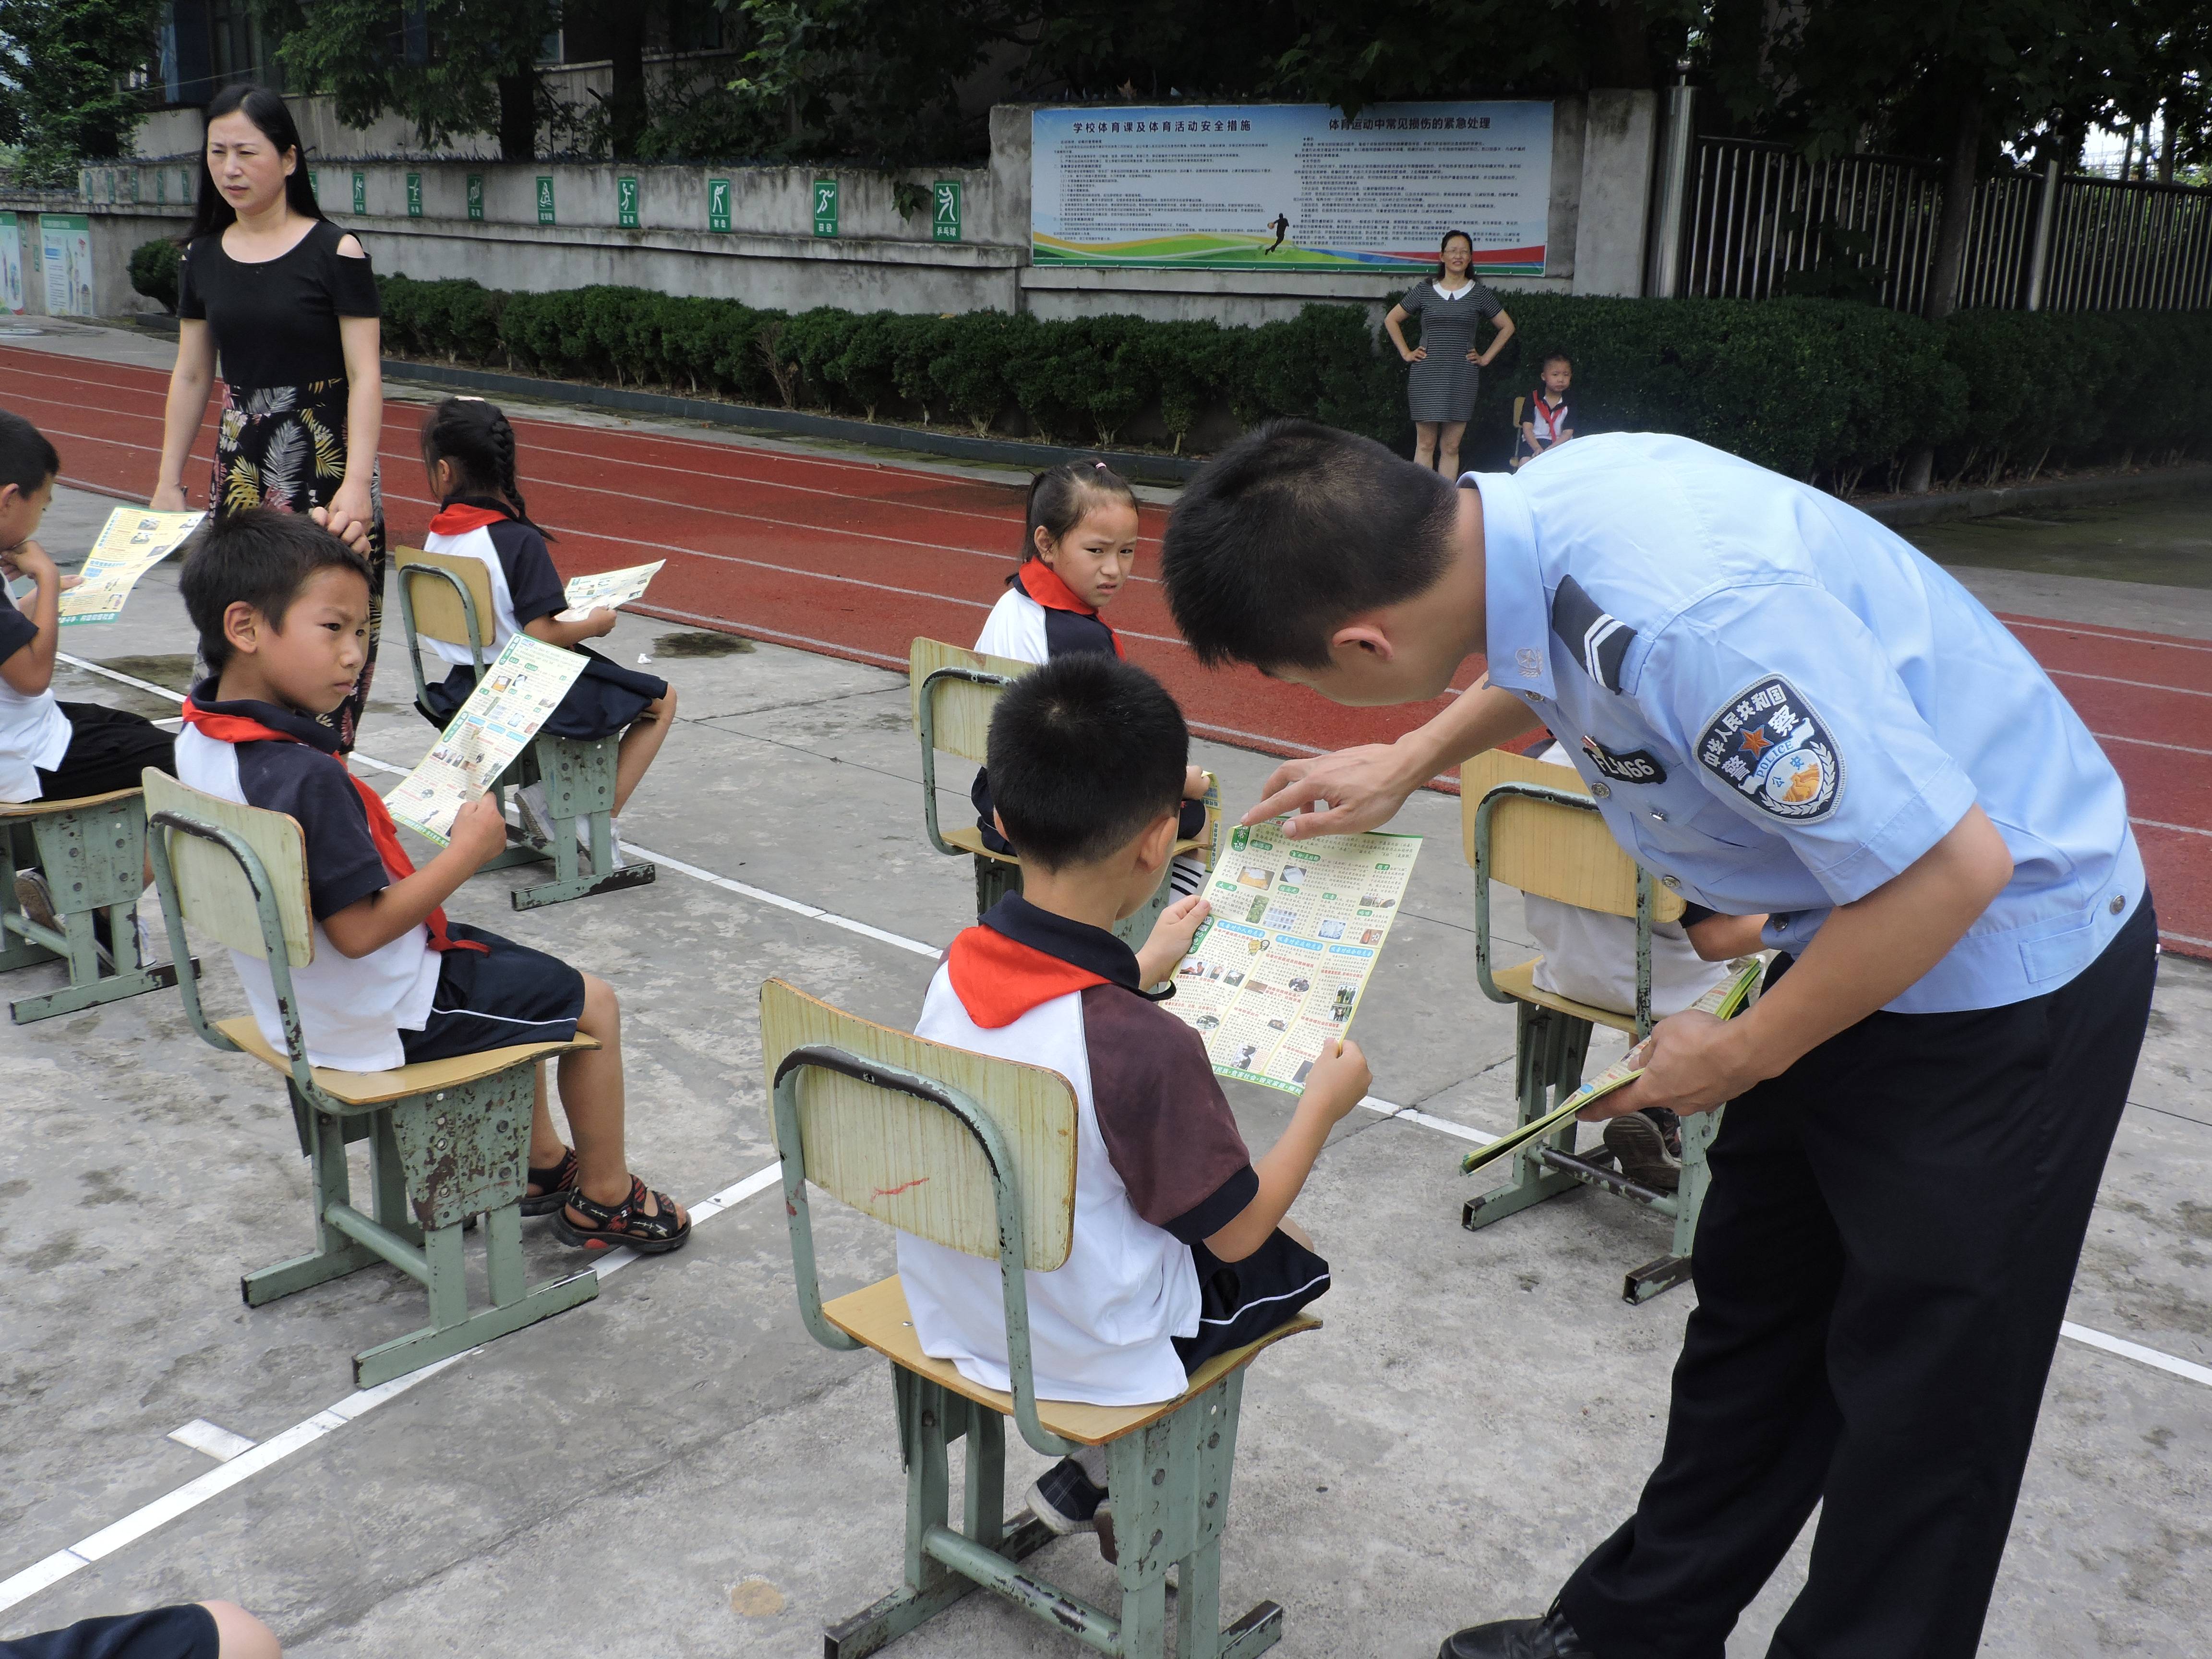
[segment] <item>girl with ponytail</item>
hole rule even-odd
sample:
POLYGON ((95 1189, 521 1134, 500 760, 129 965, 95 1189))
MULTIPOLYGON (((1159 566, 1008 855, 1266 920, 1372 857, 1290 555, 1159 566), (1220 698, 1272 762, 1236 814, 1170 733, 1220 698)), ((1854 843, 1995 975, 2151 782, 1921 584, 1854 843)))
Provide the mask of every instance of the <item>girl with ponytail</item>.
MULTIPOLYGON (((479 398, 449 398, 433 407, 421 431, 422 452, 431 491, 441 504, 423 544, 427 550, 475 557, 486 566, 494 601, 493 635, 483 642, 495 654, 518 630, 550 645, 577 651, 589 660, 543 730, 557 736, 589 741, 621 732, 613 811, 618 815, 653 760, 672 725, 677 696, 664 680, 622 667, 586 647, 582 641, 610 634, 618 619, 614 610, 597 609, 575 622, 560 620, 567 604, 563 583, 549 554, 546 533, 530 520, 519 479, 515 434, 501 410, 479 398)), ((442 730, 475 687, 475 673, 467 647, 423 641, 453 667, 417 708, 442 730)), ((543 838, 551 823, 540 783, 519 792, 527 829, 543 838)), ((579 839, 588 833, 579 818, 579 839)))
MULTIPOLYGON (((1139 506, 1130 485, 1102 461, 1069 461, 1034 476, 1029 492, 1020 564, 1006 579, 1006 592, 994 606, 974 648, 981 653, 1036 665, 1083 651, 1126 655, 1118 636, 1100 614, 1130 581, 1139 537, 1139 506)), ((1012 852, 994 824, 987 771, 980 769, 970 791, 984 844, 996 853, 1012 852)), ((1204 882, 1206 863, 1194 853, 1176 857, 1168 878, 1179 898, 1195 895, 1204 882)), ((1194 766, 1188 769, 1183 836, 1195 836, 1204 830, 1205 773, 1194 766)), ((1205 912, 1200 905, 1187 905, 1186 943, 1205 912)))

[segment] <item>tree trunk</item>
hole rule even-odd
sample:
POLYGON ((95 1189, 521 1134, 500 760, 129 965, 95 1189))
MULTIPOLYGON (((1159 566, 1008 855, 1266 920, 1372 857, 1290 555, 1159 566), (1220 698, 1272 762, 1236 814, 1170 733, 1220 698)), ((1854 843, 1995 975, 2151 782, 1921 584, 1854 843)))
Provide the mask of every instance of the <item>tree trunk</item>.
POLYGON ((2158 180, 2162 184, 2172 184, 2175 167, 2176 138, 2175 123, 2178 99, 2171 94, 2161 104, 2160 122, 2164 142, 2160 147, 2158 167, 2158 180))
POLYGON ((498 76, 497 84, 500 107, 498 135, 502 160, 512 161, 528 161, 535 159, 537 76, 534 71, 528 70, 498 76))
POLYGON ((648 121, 644 64, 645 7, 641 0, 623 0, 608 9, 612 84, 607 106, 611 154, 617 160, 634 160, 648 121))
POLYGON ((1978 85, 1961 95, 1953 137, 1947 160, 1933 267, 1923 314, 1930 320, 1941 320, 1955 311, 1972 210, 1982 125, 1983 94, 1978 85))
POLYGON ((1645 7, 1642 0, 1582 0, 1578 8, 1589 57, 1589 84, 1592 88, 1649 89, 1656 83, 1646 32, 1645 7))

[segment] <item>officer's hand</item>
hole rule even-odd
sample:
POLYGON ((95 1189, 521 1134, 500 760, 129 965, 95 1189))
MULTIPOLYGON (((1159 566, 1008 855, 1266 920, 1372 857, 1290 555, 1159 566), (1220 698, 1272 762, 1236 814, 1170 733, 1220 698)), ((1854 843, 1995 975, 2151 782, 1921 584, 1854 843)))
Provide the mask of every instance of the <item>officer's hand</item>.
POLYGON ((1759 1079, 1745 1063, 1739 1028, 1705 1013, 1692 1010, 1660 1021, 1639 1049, 1644 1073, 1632 1083, 1604 1097, 1577 1115, 1583 1121, 1601 1121, 1655 1106, 1685 1115, 1708 1110, 1727 1103, 1759 1079))
POLYGON ((1323 835, 1357 833, 1375 828, 1392 819, 1420 780, 1402 777, 1404 757, 1393 744, 1365 744, 1324 756, 1287 761, 1273 771, 1263 787, 1263 799, 1240 820, 1247 826, 1286 813, 1297 813, 1285 826, 1285 835, 1297 840, 1323 835), (1316 802, 1328 802, 1327 810, 1310 811, 1316 802))

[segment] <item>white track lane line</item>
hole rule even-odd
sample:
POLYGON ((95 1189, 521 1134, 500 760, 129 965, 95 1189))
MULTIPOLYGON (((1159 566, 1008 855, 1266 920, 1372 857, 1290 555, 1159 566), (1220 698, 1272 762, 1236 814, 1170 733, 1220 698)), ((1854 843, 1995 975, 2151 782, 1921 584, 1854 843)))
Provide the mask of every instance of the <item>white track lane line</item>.
MULTIPOLYGON (((0 1582, 0 1613, 9 1609, 87 1566, 143 1537, 455 1364, 485 1352, 480 1346, 372 1389, 355 1391, 321 1412, 254 1446, 73 1544, 0 1582)), ((771 1164, 691 1207, 695 1228, 781 1181, 781 1164, 771 1164)), ((617 1249, 594 1265, 602 1281, 637 1259, 634 1252, 617 1249)))
MULTIPOLYGON (((457 1362, 483 1352, 477 1347, 372 1389, 360 1391, 112 1524, 0 1583, 2 1612, 172 1520, 457 1362)), ((937 957, 941 949, 733 880, 639 847, 636 850, 658 863, 712 885, 920 954, 937 957)), ((2212 1369, 2068 1321, 2061 1334, 2078 1342, 2206 1386, 2212 1386, 2212 1369)), ((1492 1137, 1468 1127, 1369 1095, 1358 1103, 1370 1111, 1474 1143, 1492 1137)), ((780 1180, 780 1165, 770 1164, 692 1207, 695 1227, 780 1180)), ((176 691, 59 652, 57 659, 159 696, 173 696, 176 691)), ((633 1252, 619 1248, 595 1265, 602 1280, 638 1259, 633 1252)), ((382 771, 401 773, 403 769, 364 756, 358 758, 382 771)))

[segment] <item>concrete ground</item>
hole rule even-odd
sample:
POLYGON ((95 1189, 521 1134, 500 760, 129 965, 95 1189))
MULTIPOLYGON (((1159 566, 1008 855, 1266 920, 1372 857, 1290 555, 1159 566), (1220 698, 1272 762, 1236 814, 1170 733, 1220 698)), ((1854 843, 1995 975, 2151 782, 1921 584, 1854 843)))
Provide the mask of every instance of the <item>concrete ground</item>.
MULTIPOLYGON (((349 1356, 421 1322, 414 1282, 380 1267, 252 1311, 237 1300, 237 1274, 305 1248, 307 1176, 276 1077, 195 1039, 173 995, 157 994, 0 1032, 0 1580, 78 1545, 92 1562, 0 1609, 0 1640, 100 1612, 222 1595, 253 1607, 305 1657, 617 1650, 649 1656, 815 1654, 822 1629, 896 1582, 902 1492, 883 1362, 819 1349, 798 1321, 780 1206, 765 1191, 703 1218, 689 1250, 610 1276, 601 1297, 376 1401, 350 1397, 349 1356), (270 1446, 225 1465, 166 1437, 196 1419, 270 1446), (202 1503, 187 1482, 236 1468, 245 1476, 202 1503)), ((1665 1249, 1663 1227, 1617 1200, 1579 1193, 1475 1235, 1459 1227, 1463 1139, 1371 1110, 1340 1127, 1297 1208, 1336 1269, 1323 1330, 1269 1352, 1252 1371, 1225 1564, 1224 1614, 1271 1596, 1288 1609, 1283 1653, 1417 1659, 1460 1623, 1540 1610, 1566 1571, 1628 1510, 1656 1455, 1689 1287, 1636 1309, 1619 1300, 1622 1273, 1665 1249)), ((772 1164, 753 997, 772 974, 875 1019, 910 1020, 939 948, 973 915, 969 867, 927 847, 902 676, 627 617, 606 647, 677 685, 684 717, 623 823, 647 853, 684 861, 647 889, 525 914, 509 909, 507 872, 477 878, 451 909, 607 976, 624 998, 635 1166, 694 1204, 772 1164)), ((2072 1340, 2062 1342, 1984 1648, 1995 1655, 2202 1655, 2212 1644, 2212 1387, 2072 1340)), ((2071 1304, 2074 1322, 2200 1366, 2212 1364, 2211 968, 2171 957, 2071 1304)), ((1359 1021, 1381 1098, 1484 1133, 1510 1122, 1511 1018, 1472 992, 1472 879, 1458 853, 1458 802, 1425 794, 1396 825, 1428 837, 1411 902, 1359 1021)), ((2044 569, 1960 571, 1997 606, 2212 637, 2203 564, 2179 562, 2153 588, 2044 569)), ((64 651, 174 690, 189 673, 191 642, 167 566, 147 579, 122 623, 66 635, 64 651)), ((973 1659, 1077 1650, 980 1594, 892 1650, 973 1659)), ((890 1271, 890 1235, 823 1200, 814 1209, 826 1288, 834 1294, 890 1271)), ((362 753, 404 768, 428 744, 390 639, 362 753)), ((1809 1528, 1729 1646, 1758 1655, 1803 1573, 1809 1528)), ((79 557, 110 503, 67 492, 45 538, 58 557, 79 557)), ((1111 1606, 1110 1576, 1077 1539, 1040 1558, 1068 1589, 1111 1606)), ((1247 1139, 1264 1147, 1287 1118, 1288 1097, 1229 1085, 1247 1139)), ((174 703, 71 667, 58 690, 163 715, 174 703)), ((1231 802, 1249 801, 1271 761, 1205 744, 1231 802)), ((532 1224, 532 1275, 573 1271, 576 1258, 532 1224)), ((242 1006, 219 950, 204 970, 217 1012, 242 1006)), ((7 976, 11 998, 58 982, 51 966, 7 976)), ((1515 939, 1519 908, 1501 891, 1496 925, 1515 939)), ((1017 1481, 1041 1465, 1016 1443, 1017 1481)))

